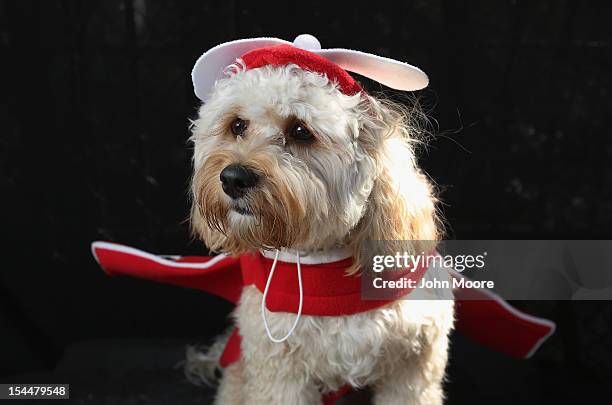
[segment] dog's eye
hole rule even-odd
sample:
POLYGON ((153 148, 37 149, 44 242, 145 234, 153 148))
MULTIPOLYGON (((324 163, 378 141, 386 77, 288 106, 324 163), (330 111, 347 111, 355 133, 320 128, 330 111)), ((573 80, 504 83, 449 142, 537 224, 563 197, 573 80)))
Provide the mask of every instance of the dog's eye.
POLYGON ((300 141, 309 141, 313 139, 313 136, 309 129, 303 124, 298 122, 292 128, 289 134, 293 139, 300 141))
POLYGON ((240 118, 236 118, 231 124, 231 130, 233 134, 237 136, 242 135, 247 128, 248 125, 246 121, 240 118))

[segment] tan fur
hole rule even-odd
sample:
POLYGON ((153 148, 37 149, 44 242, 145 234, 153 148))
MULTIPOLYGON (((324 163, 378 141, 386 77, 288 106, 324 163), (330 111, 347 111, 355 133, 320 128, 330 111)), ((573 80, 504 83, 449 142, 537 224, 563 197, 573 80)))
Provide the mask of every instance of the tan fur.
MULTIPOLYGON (((194 160, 192 225, 195 233, 213 250, 236 254, 259 249, 291 248, 309 252, 347 246, 353 253, 355 265, 349 272, 359 271, 368 258, 363 255, 364 244, 369 240, 396 241, 387 245, 390 252, 429 253, 440 236, 440 222, 437 217, 433 187, 416 163, 410 115, 395 105, 362 93, 354 96, 344 96, 328 78, 291 66, 267 67, 233 73, 216 84, 214 91, 193 126, 194 160), (261 183, 238 202, 253 211, 253 216, 238 214, 221 188, 219 176, 224 167, 235 162, 244 165, 260 175, 261 183), (304 122, 317 139, 310 144, 295 143, 289 136, 290 126, 297 121, 304 122), (244 135, 234 137, 229 130, 229 123, 238 117, 249 121, 244 135)), ((443 399, 441 386, 447 359, 448 334, 453 325, 453 301, 401 300, 379 309, 344 317, 303 317, 291 337, 283 343, 271 343, 266 335, 259 311, 262 295, 255 287, 247 287, 234 314, 243 338, 241 361, 225 370, 216 400, 216 404, 319 404, 322 393, 333 391, 347 383, 356 387, 373 386, 376 404, 440 404, 443 399)), ((268 313, 272 334, 283 336, 296 318, 293 313, 268 313)), ((205 363, 215 356, 198 358, 205 363)), ((194 371, 205 366, 191 364, 194 371)))
POLYGON ((390 241, 384 245, 389 248, 388 252, 376 252, 380 254, 392 254, 399 251, 412 254, 431 251, 440 237, 441 224, 436 213, 434 192, 426 176, 416 165, 413 145, 415 141, 410 135, 410 127, 407 122, 406 112, 398 105, 370 98, 370 113, 373 117, 374 130, 363 131, 360 137, 361 143, 376 162, 376 179, 369 197, 367 208, 359 224, 350 234, 348 241, 353 250, 356 266, 350 271, 353 273, 365 265, 367 258, 362 258, 363 244, 366 240, 390 241))

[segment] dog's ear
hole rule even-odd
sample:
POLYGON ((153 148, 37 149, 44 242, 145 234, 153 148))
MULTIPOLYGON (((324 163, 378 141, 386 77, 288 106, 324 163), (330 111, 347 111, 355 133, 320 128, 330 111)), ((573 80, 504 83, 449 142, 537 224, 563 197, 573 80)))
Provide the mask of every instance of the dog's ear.
MULTIPOLYGON (((368 113, 359 136, 363 147, 375 162, 375 177, 365 212, 357 228, 353 239, 356 262, 364 259, 363 250, 365 241, 390 241, 384 244, 394 251, 386 253, 393 254, 400 249, 411 254, 429 253, 440 237, 441 226, 436 209, 436 200, 432 185, 427 177, 417 166, 414 147, 417 142, 411 133, 415 128, 411 123, 410 110, 389 102, 385 102, 366 95, 368 113)), ((362 268, 364 263, 358 263, 362 268)))

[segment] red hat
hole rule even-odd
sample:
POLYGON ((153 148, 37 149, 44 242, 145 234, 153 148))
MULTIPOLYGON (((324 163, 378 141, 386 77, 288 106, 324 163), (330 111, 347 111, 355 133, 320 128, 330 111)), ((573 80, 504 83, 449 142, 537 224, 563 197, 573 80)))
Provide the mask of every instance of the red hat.
POLYGON ((427 75, 417 67, 391 59, 358 51, 346 49, 322 49, 318 40, 312 35, 304 34, 297 37, 293 43, 275 38, 256 38, 233 41, 218 45, 204 53, 195 64, 192 73, 195 95, 205 102, 216 80, 222 78, 227 67, 233 65, 239 58, 248 70, 268 65, 280 66, 290 64, 294 64, 305 70, 325 75, 331 80, 337 83, 339 91, 351 96, 363 90, 347 71, 354 72, 397 90, 412 91, 422 89, 428 85, 427 75))

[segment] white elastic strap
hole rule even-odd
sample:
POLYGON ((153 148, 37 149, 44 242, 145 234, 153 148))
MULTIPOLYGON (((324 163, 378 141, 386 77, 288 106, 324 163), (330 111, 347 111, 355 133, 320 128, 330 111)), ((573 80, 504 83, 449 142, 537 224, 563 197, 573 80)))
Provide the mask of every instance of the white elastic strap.
POLYGON ((268 325, 265 312, 266 310, 266 300, 269 288, 277 263, 279 255, 279 250, 276 250, 275 257, 268 277, 263 296, 261 306, 261 312, 266 332, 269 338, 272 342, 279 343, 283 342, 290 337, 297 325, 301 316, 303 303, 303 291, 301 273, 300 256, 298 251, 297 253, 297 270, 299 289, 299 305, 296 318, 288 333, 282 338, 275 338, 272 334, 268 325))

